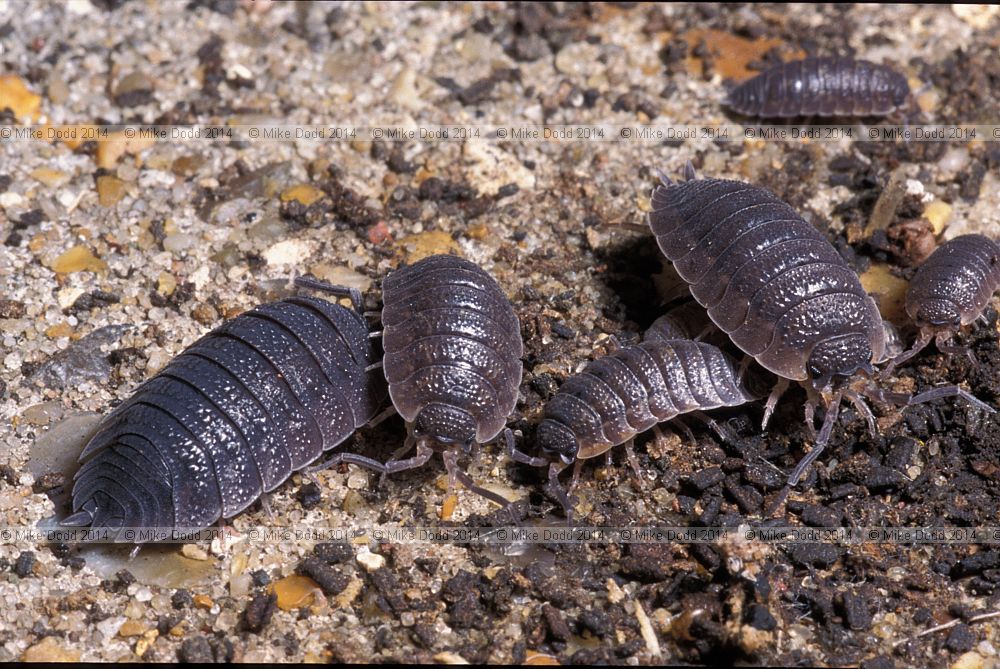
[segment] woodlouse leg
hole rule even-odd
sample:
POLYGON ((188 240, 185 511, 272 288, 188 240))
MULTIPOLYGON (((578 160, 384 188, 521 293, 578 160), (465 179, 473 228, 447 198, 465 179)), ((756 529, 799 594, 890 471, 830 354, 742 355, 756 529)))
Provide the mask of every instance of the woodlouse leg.
POLYGON ((736 436, 733 431, 701 411, 692 411, 689 415, 701 421, 716 433, 724 443, 730 444, 736 442, 736 436))
POLYGON ((815 411, 817 404, 816 398, 810 397, 806 401, 804 408, 805 422, 807 430, 811 439, 815 439, 817 435, 815 428, 815 411))
POLYGON ((703 329, 694 339, 694 341, 701 341, 707 336, 717 329, 714 324, 710 324, 703 329))
POLYGON ((270 505, 269 500, 269 493, 263 493, 260 497, 261 506, 263 510, 267 516, 269 520, 274 520, 274 514, 270 505))
POLYGON ((746 355, 743 358, 737 371, 736 380, 736 385, 742 387, 744 377, 754 359, 750 356, 746 355))
POLYGON ((571 522, 573 514, 573 505, 568 492, 559 482, 558 476, 568 465, 560 461, 549 463, 548 484, 549 493, 558 500, 563 509, 567 519, 567 523, 571 522))
POLYGON ((466 489, 499 505, 503 508, 508 508, 512 503, 502 496, 477 485, 457 463, 459 453, 454 451, 447 451, 442 454, 442 458, 451 479, 459 481, 466 489))
POLYGON ((837 421, 842 394, 837 392, 831 400, 819 434, 813 447, 810 451, 796 466, 788 481, 788 487, 794 487, 800 480, 808 468, 823 451, 830 438, 833 428, 837 421))
POLYGON ((374 370, 381 369, 383 365, 382 361, 377 362, 372 364, 366 367, 365 370, 366 373, 374 370))
POLYGON ((343 286, 337 286, 311 276, 305 275, 294 278, 294 284, 298 287, 305 288, 327 293, 339 297, 349 297, 356 312, 362 313, 363 305, 363 297, 360 289, 343 286))
MULTIPOLYGON (((412 450, 416 442, 415 438, 408 436, 401 447, 394 451, 387 462, 398 461, 411 450, 412 450)), ((387 472, 382 472, 378 484, 380 488, 384 486, 387 476, 387 472)))
POLYGON ((506 444, 506 450, 509 457, 516 462, 536 467, 548 466, 553 463, 546 458, 531 456, 516 448, 513 433, 508 427, 504 433, 504 437, 506 444))
POLYGON ((765 430, 776 405, 780 398, 787 390, 790 384, 789 380, 781 377, 772 389, 765 405, 765 409, 761 429, 765 430))
POLYGON ((843 394, 852 404, 865 420, 867 425, 870 436, 874 438, 878 436, 876 425, 875 418, 871 410, 861 397, 853 391, 847 391, 843 394))
POLYGON ((799 482, 809 467, 824 450, 838 417, 841 398, 841 394, 837 393, 833 397, 828 407, 826 415, 818 437, 812 449, 797 464, 786 484, 775 499, 764 511, 764 517, 770 516, 784 503, 791 491, 799 482))
POLYGON ((357 454, 349 453, 338 453, 320 465, 310 467, 308 471, 316 471, 343 463, 354 464, 385 474, 391 474, 422 466, 430 459, 434 451, 422 443, 418 443, 416 456, 402 460, 390 460, 383 464, 371 458, 357 454))
POLYGON ((893 372, 896 367, 912 358, 925 348, 929 344, 932 339, 931 335, 922 332, 911 349, 890 360, 881 373, 881 377, 886 377, 893 372))
POLYGON ((643 472, 640 466, 636 455, 634 451, 634 438, 625 443, 624 448, 628 462, 639 483, 640 490, 645 490, 645 483, 643 479, 643 472))
POLYGON ((911 406, 947 397, 958 397, 964 399, 975 407, 989 413, 995 413, 996 410, 967 391, 956 385, 951 385, 932 389, 915 395, 909 399, 906 406, 911 406))
POLYGON ((378 425, 385 420, 391 417, 397 413, 394 405, 390 404, 387 408, 371 419, 367 424, 367 428, 372 428, 378 425))
POLYGON ((582 470, 583 464, 583 459, 578 459, 574 461, 574 466, 570 484, 568 489, 568 493, 572 493, 578 485, 580 474, 582 470))
POLYGON ((963 355, 974 365, 978 363, 970 347, 957 345, 943 345, 939 343, 937 347, 940 352, 952 355, 963 355))
POLYGON ((674 417, 670 422, 680 427, 681 430, 691 445, 697 446, 697 441, 693 432, 683 419, 679 417, 674 417))

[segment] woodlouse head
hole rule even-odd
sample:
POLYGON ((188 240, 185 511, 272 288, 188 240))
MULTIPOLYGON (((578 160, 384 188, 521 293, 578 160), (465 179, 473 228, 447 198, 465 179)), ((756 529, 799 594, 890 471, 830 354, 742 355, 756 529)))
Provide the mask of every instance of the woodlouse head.
POLYGON ((539 425, 536 435, 536 441, 540 445, 543 455, 551 461, 560 460, 567 465, 575 462, 579 449, 579 443, 575 435, 568 427, 557 421, 545 418, 539 425))
POLYGON ((962 315, 958 306, 949 300, 941 299, 926 299, 921 302, 919 307, 913 316, 915 324, 920 328, 943 329, 956 329, 961 326, 962 315))
POLYGON ((807 363, 807 369, 814 388, 819 391, 824 391, 851 379, 860 371, 870 376, 875 372, 872 363, 874 355, 869 340, 862 334, 851 334, 823 341, 814 348, 807 363))
POLYGON ((433 448, 435 442, 440 446, 449 447, 457 445, 469 450, 476 440, 476 422, 474 417, 467 411, 461 408, 441 403, 433 402, 423 407, 414 419, 413 432, 414 437, 428 441, 433 448))

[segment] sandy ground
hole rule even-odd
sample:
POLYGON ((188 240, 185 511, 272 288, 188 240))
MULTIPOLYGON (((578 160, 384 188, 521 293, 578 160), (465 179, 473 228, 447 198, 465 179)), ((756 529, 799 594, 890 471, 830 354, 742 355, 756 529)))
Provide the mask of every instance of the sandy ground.
MULTIPOLYGON (((701 173, 765 184, 825 231, 881 297, 885 315, 904 324, 897 301, 914 264, 940 239, 975 230, 1000 237, 999 143, 977 138, 943 142, 771 141, 752 139, 505 141, 453 135, 449 141, 373 141, 363 134, 339 141, 188 140, 4 141, 0 166, 0 525, 25 528, 64 512, 76 456, 97 419, 206 331, 256 304, 287 294, 289 279, 305 272, 366 291, 370 308, 378 305, 378 280, 398 264, 437 252, 455 252, 482 265, 503 284, 521 319, 526 349, 522 397, 510 423, 527 449, 545 400, 568 374, 604 351, 606 337, 638 332, 657 315, 668 282, 650 237, 639 232, 657 167, 676 175, 690 159, 701 173), (875 203, 891 182, 900 184, 901 202, 880 215, 875 203)), ((744 545, 548 545, 509 556, 466 545, 255 543, 238 539, 231 545, 146 548, 139 554, 10 542, 0 545, 0 659, 273 661, 708 662, 996 666, 997 627, 983 615, 999 608, 1000 556, 988 546, 748 547, 744 545)), ((26 3, 0 0, 0 112, 6 124, 158 124, 476 127, 540 124, 739 124, 721 105, 727 84, 776 59, 849 53, 893 66, 909 78, 922 119, 947 124, 1000 122, 1000 18, 995 8, 642 5, 303 4, 94 2, 26 3)), ((1000 455, 995 420, 943 402, 882 417, 883 437, 870 439, 857 416, 847 410, 822 471, 784 509, 786 524, 995 526, 1000 455)), ((801 395, 792 393, 768 434, 758 434, 759 406, 725 415, 741 435, 735 446, 696 426, 697 446, 677 440, 638 447, 647 482, 633 481, 624 462, 584 470, 579 516, 591 524, 753 524, 776 484, 758 465, 761 459, 787 471, 802 452, 801 395)), ((446 494, 442 467, 437 463, 385 482, 352 467, 320 472, 318 489, 297 475, 271 496, 272 519, 257 505, 231 522, 238 533, 254 526, 484 525, 491 506, 463 490, 451 520, 441 521, 446 494)), ((896 381, 902 390, 962 380, 987 403, 999 394, 995 311, 991 323, 963 336, 977 363, 925 354, 896 381)), ((470 471, 477 481, 523 503, 526 524, 558 517, 531 468, 513 466, 490 444, 470 471)), ((404 429, 395 419, 358 433, 349 449, 386 456, 399 445, 404 429)))

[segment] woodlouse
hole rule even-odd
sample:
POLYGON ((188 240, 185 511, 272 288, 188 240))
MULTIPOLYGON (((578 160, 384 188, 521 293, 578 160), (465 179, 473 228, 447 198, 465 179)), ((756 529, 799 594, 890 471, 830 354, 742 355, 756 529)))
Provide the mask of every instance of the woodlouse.
POLYGON ((904 106, 911 91, 906 78, 888 67, 862 60, 840 57, 812 57, 806 59, 779 64, 742 83, 729 93, 726 105, 738 113, 747 116, 765 118, 860 116, 887 115, 904 106))
MULTIPOLYGON (((873 384, 874 364, 886 361, 887 332, 874 300, 865 293, 858 278, 823 234, 803 220, 791 207, 765 189, 742 182, 709 178, 697 179, 689 162, 685 170, 686 181, 674 183, 661 174, 662 185, 654 189, 648 223, 661 250, 688 284, 695 299, 707 309, 709 317, 740 348, 780 378, 766 404, 764 426, 790 379, 801 382, 807 392, 806 419, 811 429, 816 406, 826 406, 826 415, 814 446, 789 477, 789 486, 794 486, 828 442, 843 397, 851 401, 875 432, 875 420, 860 394, 885 402, 893 398, 873 384)), ((951 395, 960 396, 982 408, 993 410, 955 385, 928 391, 901 401, 912 404, 951 395)))
POLYGON ((980 318, 991 297, 1000 286, 1000 246, 990 238, 977 234, 969 234, 954 238, 936 249, 918 269, 909 284, 905 300, 906 311, 919 329, 918 339, 910 350, 894 359, 892 364, 898 364, 911 358, 935 339, 939 349, 948 353, 957 349, 946 344, 958 329, 980 318))
POLYGON ((457 456, 495 438, 505 427, 507 417, 514 409, 522 376, 520 324, 512 306, 496 281, 477 265, 454 255, 434 255, 390 273, 383 282, 382 339, 384 352, 383 367, 393 405, 407 424, 409 436, 397 456, 416 448, 415 456, 405 459, 394 458, 384 464, 355 454, 337 453, 328 464, 351 461, 387 474, 421 466, 436 452, 441 452, 450 477, 474 492, 505 506, 508 500, 477 486, 457 465, 457 456))
POLYGON ((378 355, 361 313, 324 300, 307 297, 294 297, 258 307, 218 327, 187 348, 104 419, 80 456, 82 465, 75 477, 72 514, 63 525, 117 528, 205 528, 221 518, 230 518, 340 443, 371 418, 386 394, 380 373, 371 369, 378 355))
POLYGON ((685 414, 693 414, 714 425, 701 411, 736 406, 761 398, 760 383, 748 384, 741 367, 720 349, 712 345, 684 338, 684 325, 670 317, 660 318, 647 332, 642 343, 621 348, 588 364, 583 371, 568 378, 546 405, 543 419, 537 428, 536 439, 541 448, 542 457, 532 457, 512 449, 514 460, 536 466, 549 465, 549 481, 568 511, 569 505, 558 483, 558 475, 568 465, 575 464, 570 490, 576 483, 583 460, 599 456, 615 446, 625 444, 630 463, 638 471, 631 444, 638 434, 685 414))

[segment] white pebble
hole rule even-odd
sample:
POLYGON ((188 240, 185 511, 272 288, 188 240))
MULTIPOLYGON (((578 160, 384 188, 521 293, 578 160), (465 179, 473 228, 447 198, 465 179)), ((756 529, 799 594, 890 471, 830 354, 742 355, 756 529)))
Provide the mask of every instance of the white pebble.
POLYGON ((14 192, 6 192, 0 195, 0 207, 7 209, 12 207, 16 207, 22 204, 24 200, 23 200, 22 196, 14 192))
POLYGON ((276 244, 272 246, 263 253, 263 256, 268 265, 295 265, 303 262, 312 255, 314 244, 307 240, 287 240, 276 244))
POLYGON ((357 557, 357 562, 363 566, 369 572, 374 572, 383 567, 387 560, 381 555, 373 553, 366 547, 362 547, 358 552, 357 557))

